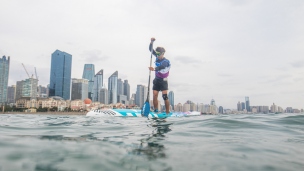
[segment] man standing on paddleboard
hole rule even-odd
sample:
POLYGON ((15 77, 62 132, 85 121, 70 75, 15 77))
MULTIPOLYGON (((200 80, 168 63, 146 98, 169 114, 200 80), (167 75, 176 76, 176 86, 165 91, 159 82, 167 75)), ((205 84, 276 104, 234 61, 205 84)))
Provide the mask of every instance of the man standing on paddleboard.
POLYGON ((162 91, 162 96, 164 100, 166 109, 166 114, 170 113, 169 107, 168 90, 168 79, 170 67, 171 65, 169 60, 164 57, 165 49, 162 47, 157 47, 154 51, 153 48, 153 43, 155 40, 155 38, 151 38, 151 41, 149 47, 150 52, 156 57, 155 63, 155 67, 151 67, 150 65, 149 70, 151 71, 155 71, 155 77, 153 81, 153 100, 154 112, 158 112, 158 97, 159 91, 162 91))

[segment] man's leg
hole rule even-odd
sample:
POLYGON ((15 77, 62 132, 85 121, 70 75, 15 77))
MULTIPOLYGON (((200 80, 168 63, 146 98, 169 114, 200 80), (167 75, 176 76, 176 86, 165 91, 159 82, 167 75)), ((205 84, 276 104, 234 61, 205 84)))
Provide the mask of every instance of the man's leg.
POLYGON ((169 91, 166 90, 162 91, 162 94, 164 101, 167 115, 168 114, 170 113, 169 106, 170 108, 169 100, 167 94, 167 92, 169 91))
POLYGON ((157 110, 158 112, 158 95, 159 91, 153 90, 153 100, 154 110, 157 110))

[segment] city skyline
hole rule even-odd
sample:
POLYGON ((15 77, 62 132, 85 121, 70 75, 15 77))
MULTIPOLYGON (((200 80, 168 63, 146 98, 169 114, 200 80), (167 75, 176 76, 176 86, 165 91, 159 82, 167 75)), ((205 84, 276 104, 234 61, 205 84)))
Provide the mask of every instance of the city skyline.
MULTIPOLYGON (((91 71, 96 69, 94 69, 94 64, 84 64, 83 74, 82 77, 86 77, 81 79, 77 78, 72 78, 71 81, 72 86, 71 87, 71 100, 81 99, 82 100, 89 98, 90 93, 89 92, 90 88, 89 87, 89 79, 91 79, 91 83, 92 87, 91 91, 93 91, 93 86, 95 85, 95 81, 99 82, 103 82, 103 69, 96 73, 96 75, 91 71), (89 73, 84 71, 89 70, 89 73), (80 94, 75 93, 80 91, 80 94), (86 95, 83 93, 86 92, 86 95), (87 86, 84 88, 82 87, 87 86)), ((107 102, 104 104, 111 104, 107 100, 112 98, 112 100, 116 100, 118 104, 119 95, 125 95, 126 99, 124 100, 129 100, 124 90, 125 88, 130 87, 127 80, 122 81, 118 76, 118 71, 115 71, 108 79, 109 84, 108 85, 111 89, 112 96, 106 97, 99 96, 99 99, 102 98, 104 99, 99 101, 107 102), (114 96, 116 93, 116 99, 114 96)), ((38 79, 29 78, 24 80, 17 81, 16 87, 17 85, 16 98, 23 97, 32 97, 32 96, 36 97, 37 92, 32 91, 38 88, 38 79), (24 87, 24 86, 29 88, 25 88, 26 92, 22 92, 20 87, 24 87), (31 83, 35 86, 30 86, 31 83)), ((147 88, 145 85, 141 85, 137 84, 136 93, 136 99, 135 104, 139 106, 143 106, 144 99, 146 99, 147 88)), ((250 101, 248 96, 245 96, 245 101, 241 103, 238 101, 236 108, 224 108, 225 109, 237 109, 237 111, 241 111, 245 109, 246 111, 251 112, 251 107, 257 107, 255 106, 250 106, 250 101)), ((68 55, 69 58, 71 55, 65 52, 59 51, 61 50, 56 50, 51 56, 53 62, 53 56, 55 57, 55 61, 62 61, 62 59, 57 59, 61 57, 65 60, 65 55, 68 55)), ((174 92, 169 90, 169 95, 170 105, 173 106, 179 103, 183 104, 184 102, 180 102, 174 103, 174 92)), ((108 89, 104 87, 103 94, 104 96, 108 93, 108 89), (104 91, 107 91, 105 95, 104 92, 104 91)), ((214 99, 212 97, 210 105, 216 106, 214 99)), ((202 104, 209 105, 208 103, 196 102, 198 104, 202 104)), ((67 68, 72 68, 72 66, 67 65, 67 68)), ((64 66, 61 70, 65 70, 64 66)), ((189 98, 188 100, 185 103, 189 102, 189 98)), ((265 105, 269 107, 267 103, 265 105)), ((291 107, 285 107, 288 108, 293 108, 291 107)), ((301 108, 295 108, 298 109, 303 109, 301 108)), ((159 102, 162 104, 162 101, 159 102)))
POLYGON ((132 93, 136 91, 136 85, 147 85, 148 79, 150 55, 148 48, 151 37, 156 37, 154 47, 163 46, 166 50, 165 56, 171 61, 171 67, 169 81, 169 91, 174 91, 175 102, 183 102, 189 99, 195 102, 209 103, 212 98, 225 108, 236 108, 236 103, 243 100, 245 95, 251 98, 250 105, 270 105, 274 103, 284 107, 291 106, 297 108, 303 108, 304 94, 304 83, 303 79, 304 69, 303 50, 304 37, 303 28, 304 2, 300 0, 288 1, 242 1, 232 0, 179 2, 165 1, 152 2, 135 0, 131 2, 105 1, 92 1, 84 2, 76 0, 72 3, 59 1, 45 2, 31 1, 17 3, 13 1, 5 1, 0 12, 0 21, 2 25, 0 33, 0 56, 10 56, 9 85, 15 85, 17 81, 24 80, 28 77, 20 64, 24 63, 32 76, 35 66, 39 77, 39 85, 49 85, 50 65, 50 55, 56 48, 65 51, 73 55, 71 78, 81 78, 83 65, 93 63, 96 69, 104 69, 104 78, 109 78, 111 74, 118 70, 120 79, 129 81, 132 93))

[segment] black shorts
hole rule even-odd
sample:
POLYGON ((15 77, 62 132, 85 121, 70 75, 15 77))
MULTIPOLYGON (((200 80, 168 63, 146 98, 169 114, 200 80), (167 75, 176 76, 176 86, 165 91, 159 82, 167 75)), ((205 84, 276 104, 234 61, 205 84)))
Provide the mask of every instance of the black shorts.
POLYGON ((168 90, 168 82, 167 78, 164 79, 156 78, 153 80, 153 90, 160 91, 168 90))

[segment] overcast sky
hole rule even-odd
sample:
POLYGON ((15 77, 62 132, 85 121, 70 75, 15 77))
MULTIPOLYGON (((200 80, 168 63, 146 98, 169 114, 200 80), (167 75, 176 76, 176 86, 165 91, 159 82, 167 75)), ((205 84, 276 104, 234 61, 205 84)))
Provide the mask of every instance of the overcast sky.
POLYGON ((72 78, 81 78, 84 64, 94 64, 96 73, 103 68, 105 77, 104 81, 107 87, 108 77, 117 70, 120 79, 128 80, 131 86, 131 93, 135 93, 137 84, 148 85, 150 54, 148 47, 151 36, 156 38, 155 46, 163 46, 166 50, 165 57, 171 61, 171 67, 169 79, 169 90, 175 91, 175 103, 184 103, 188 100, 198 103, 209 104, 213 97, 217 106, 235 109, 238 101, 245 102, 245 96, 249 96, 251 105, 264 105, 269 106, 274 103, 282 107, 304 108, 304 0, 191 0, 187 1, 177 0, 113 0, 109 1, 95 0, 53 0, 49 1, 33 0, 0 0, 0 56, 6 55, 11 57, 9 80, 9 85, 15 85, 17 81, 26 79, 27 75, 22 66, 22 62, 30 74, 34 74, 35 66, 39 77, 39 85, 45 86, 49 84, 51 55, 56 49, 72 54, 72 78))

